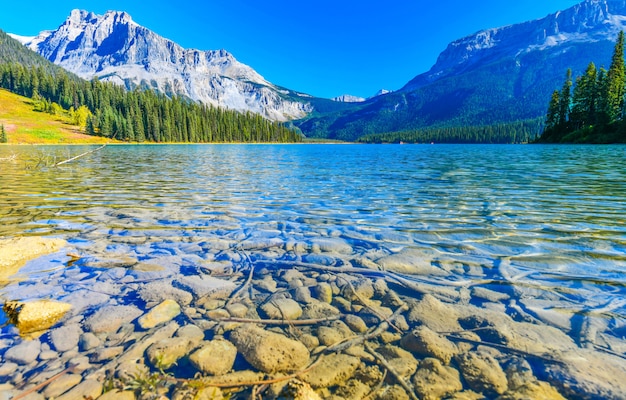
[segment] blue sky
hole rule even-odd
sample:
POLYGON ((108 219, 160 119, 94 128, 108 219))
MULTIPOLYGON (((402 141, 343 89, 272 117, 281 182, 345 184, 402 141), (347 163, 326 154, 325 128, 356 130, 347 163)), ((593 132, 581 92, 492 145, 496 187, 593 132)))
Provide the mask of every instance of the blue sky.
POLYGON ((43 30, 57 28, 75 7, 101 14, 109 10, 127 11, 136 22, 184 46, 204 50, 227 49, 240 61, 250 65, 272 83, 320 97, 330 97, 346 94, 368 97, 380 89, 398 89, 415 76, 429 70, 449 42, 480 30, 536 19, 577 4, 578 0, 363 0, 222 0, 190 1, 153 0, 149 1, 30 0, 26 1, 7 1, 0 14, 0 29, 12 33, 32 36, 43 30))

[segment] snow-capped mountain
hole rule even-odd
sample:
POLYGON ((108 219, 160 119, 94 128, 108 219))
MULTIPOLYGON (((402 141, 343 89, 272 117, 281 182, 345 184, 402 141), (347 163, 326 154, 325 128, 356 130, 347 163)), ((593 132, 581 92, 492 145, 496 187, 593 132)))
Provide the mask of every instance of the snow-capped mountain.
POLYGON ((63 24, 56 30, 42 32, 35 38, 13 36, 30 48, 54 63, 86 79, 97 77, 101 80, 117 83, 131 89, 137 86, 151 88, 168 95, 184 96, 200 102, 242 111, 249 111, 261 114, 272 120, 285 121, 304 117, 313 109, 308 102, 295 100, 299 95, 271 84, 250 67, 239 62, 226 50, 206 51, 186 49, 138 24, 125 12, 110 11, 103 15, 98 15, 84 11, 74 10, 63 24))
POLYGON ((626 0, 585 0, 575 6, 539 19, 503 27, 484 30, 452 42, 440 55, 434 66, 427 72, 419 75, 395 92, 367 100, 341 112, 317 116, 298 123, 303 132, 309 136, 321 136, 351 140, 370 133, 393 132, 423 129, 427 127, 478 126, 544 119, 551 92, 562 87, 567 69, 571 68, 574 76, 580 76, 591 61, 599 67, 609 68, 617 34, 626 28, 626 0))
POLYGON ((549 15, 541 19, 498 28, 484 30, 452 42, 440 55, 436 63, 429 72, 418 76, 402 89, 406 91, 451 75, 457 75, 477 68, 487 63, 507 58, 520 60, 526 55, 536 52, 557 50, 563 54, 575 45, 611 41, 615 41, 618 33, 626 27, 626 0, 586 0, 566 10, 549 15))

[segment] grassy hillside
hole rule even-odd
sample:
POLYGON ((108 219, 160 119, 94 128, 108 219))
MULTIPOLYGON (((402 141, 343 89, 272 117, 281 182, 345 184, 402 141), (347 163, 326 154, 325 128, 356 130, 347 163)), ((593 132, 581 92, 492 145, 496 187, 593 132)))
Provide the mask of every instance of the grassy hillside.
POLYGON ((78 127, 70 125, 65 117, 54 116, 46 113, 38 112, 33 110, 32 100, 9 92, 0 88, 0 125, 4 125, 7 135, 9 144, 62 144, 73 143, 80 144, 103 143, 109 141, 105 138, 87 135, 81 132, 78 127))

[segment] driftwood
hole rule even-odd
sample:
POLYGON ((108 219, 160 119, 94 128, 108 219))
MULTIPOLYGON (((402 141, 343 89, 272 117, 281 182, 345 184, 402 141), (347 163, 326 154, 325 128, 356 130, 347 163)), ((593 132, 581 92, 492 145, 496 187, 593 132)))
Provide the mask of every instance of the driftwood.
POLYGON ((106 143, 101 146, 95 149, 86 152, 79 155, 63 161, 54 164, 53 167, 56 167, 64 164, 69 163, 85 156, 95 152, 105 147, 107 145, 106 143))

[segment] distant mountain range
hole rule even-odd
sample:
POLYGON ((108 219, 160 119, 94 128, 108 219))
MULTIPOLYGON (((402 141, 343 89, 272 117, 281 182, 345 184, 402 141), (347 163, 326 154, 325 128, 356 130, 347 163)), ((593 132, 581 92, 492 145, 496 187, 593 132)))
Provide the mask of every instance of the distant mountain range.
POLYGON ((430 71, 417 76, 399 90, 365 99, 347 95, 332 99, 320 99, 272 84, 250 67, 239 62, 226 50, 206 51, 186 49, 137 24, 125 12, 109 12, 102 16, 76 9, 58 29, 44 32, 33 38, 12 36, 49 60, 86 79, 96 77, 132 88, 139 87, 182 96, 209 104, 258 113, 277 121, 293 121, 307 136, 354 140, 366 134, 415 130, 427 127, 472 126, 509 123, 544 117, 551 91, 562 85, 565 70, 571 67, 575 75, 580 75, 590 61, 608 67, 616 36, 626 25, 626 0, 587 0, 573 7, 537 20, 504 27, 485 30, 453 42, 443 51, 430 71))

